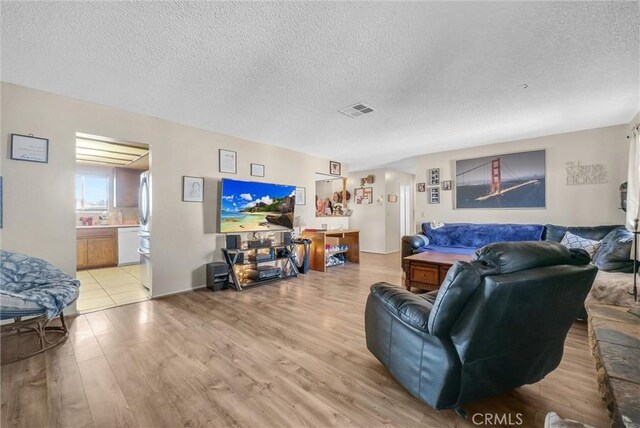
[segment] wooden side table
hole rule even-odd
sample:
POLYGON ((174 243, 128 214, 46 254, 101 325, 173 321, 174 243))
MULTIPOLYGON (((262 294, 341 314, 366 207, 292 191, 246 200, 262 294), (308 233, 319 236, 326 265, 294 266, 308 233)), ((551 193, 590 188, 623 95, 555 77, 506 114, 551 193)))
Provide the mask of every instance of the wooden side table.
POLYGON ((348 262, 355 263, 359 263, 359 231, 354 229, 344 230, 317 230, 307 229, 302 232, 302 237, 313 240, 310 249, 310 269, 322 272, 326 272, 326 262, 327 256, 325 248, 326 245, 347 245, 348 249, 345 253, 348 262))
POLYGON ((403 268, 405 275, 405 288, 409 291, 414 287, 431 291, 439 289, 446 276, 447 272, 456 261, 470 261, 471 255, 464 255, 430 252, 421 253, 403 258, 403 268))

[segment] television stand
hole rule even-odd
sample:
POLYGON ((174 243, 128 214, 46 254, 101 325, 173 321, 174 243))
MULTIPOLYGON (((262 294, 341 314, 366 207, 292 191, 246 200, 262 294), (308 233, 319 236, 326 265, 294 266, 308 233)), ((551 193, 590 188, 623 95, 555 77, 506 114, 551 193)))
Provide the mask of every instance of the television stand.
POLYGON ((222 249, 225 260, 229 268, 230 282, 237 291, 241 291, 246 287, 289 278, 297 277, 299 274, 294 258, 295 256, 296 244, 288 244, 274 245, 262 248, 230 249, 222 249), (258 257, 258 253, 268 252, 271 256, 267 257, 258 257), (280 269, 279 275, 274 275, 276 268, 280 269), (270 265, 274 269, 267 269, 270 265))

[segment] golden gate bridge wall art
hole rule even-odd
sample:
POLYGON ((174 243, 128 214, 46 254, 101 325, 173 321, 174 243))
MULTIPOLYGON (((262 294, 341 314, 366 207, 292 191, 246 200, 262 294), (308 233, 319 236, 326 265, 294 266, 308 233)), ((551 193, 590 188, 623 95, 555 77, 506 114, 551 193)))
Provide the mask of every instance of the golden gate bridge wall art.
POLYGON ((546 202, 545 163, 546 155, 545 150, 534 151, 499 155, 456 161, 456 208, 545 208, 546 202))

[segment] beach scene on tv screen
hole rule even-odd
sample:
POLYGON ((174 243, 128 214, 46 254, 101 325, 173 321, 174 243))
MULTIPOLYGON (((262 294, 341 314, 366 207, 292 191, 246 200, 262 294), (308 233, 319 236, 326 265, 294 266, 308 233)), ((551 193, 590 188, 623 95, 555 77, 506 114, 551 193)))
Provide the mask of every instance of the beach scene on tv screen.
POLYGON ((292 229, 293 224, 295 201, 295 186, 225 179, 222 183, 220 222, 221 233, 230 233, 292 229))

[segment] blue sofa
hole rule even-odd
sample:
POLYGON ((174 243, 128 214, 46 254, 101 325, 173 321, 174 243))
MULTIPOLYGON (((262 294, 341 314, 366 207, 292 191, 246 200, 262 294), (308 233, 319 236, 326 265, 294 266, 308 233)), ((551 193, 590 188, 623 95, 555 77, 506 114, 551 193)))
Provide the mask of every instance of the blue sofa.
POLYGON ((538 224, 460 223, 448 223, 436 228, 432 227, 431 223, 427 222, 422 224, 422 232, 415 235, 403 236, 401 245, 403 258, 411 255, 428 251, 453 254, 471 255, 480 247, 496 242, 531 241, 546 240, 560 242, 567 231, 587 239, 602 241, 601 245, 593 257, 593 262, 600 270, 620 272, 633 272, 633 262, 629 259, 632 237, 632 233, 619 225, 606 225, 590 227, 569 227, 549 224, 543 225, 538 224))

